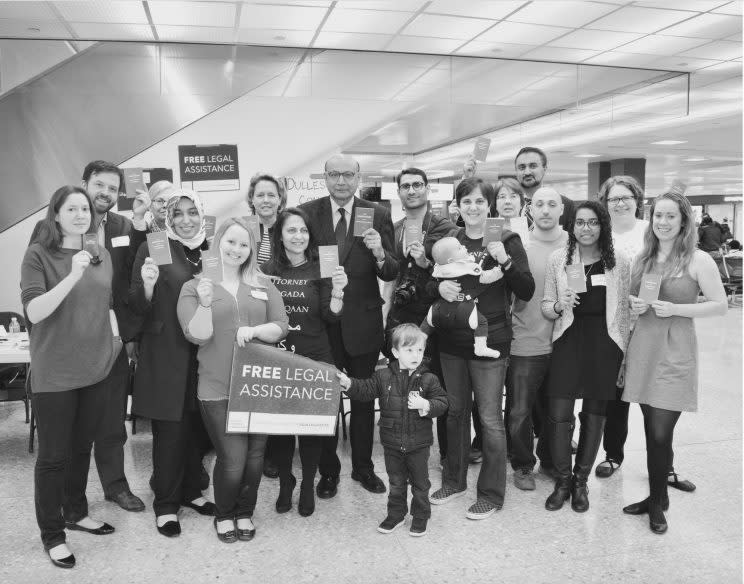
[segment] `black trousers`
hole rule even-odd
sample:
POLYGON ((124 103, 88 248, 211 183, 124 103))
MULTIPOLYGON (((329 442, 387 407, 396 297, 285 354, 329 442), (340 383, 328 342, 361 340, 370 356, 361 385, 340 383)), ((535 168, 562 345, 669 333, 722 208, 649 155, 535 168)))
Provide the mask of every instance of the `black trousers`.
MULTIPOLYGON (((362 474, 373 473, 372 451, 374 434, 374 400, 368 403, 351 399, 350 404, 349 432, 352 454, 352 470, 362 474)), ((335 367, 346 372, 349 377, 368 378, 373 374, 379 358, 379 351, 357 355, 350 355, 344 348, 340 326, 328 326, 328 331, 335 367)), ((322 449, 319 464, 320 475, 338 477, 342 466, 336 452, 338 441, 338 424, 334 435, 322 438, 322 449)))
POLYGON ((124 471, 124 445, 127 439, 127 434, 125 426, 129 372, 128 359, 126 350, 122 349, 106 381, 109 388, 99 410, 100 423, 94 442, 94 455, 99 476, 105 496, 112 497, 118 493, 130 490, 124 471))
POLYGON ((177 513, 182 502, 190 501, 202 496, 200 486, 201 464, 201 453, 199 447, 199 433, 204 432, 202 419, 198 412, 189 410, 184 412, 181 421, 152 420, 153 445, 152 449, 153 467, 152 485, 155 495, 153 507, 156 516, 177 513))
POLYGON ((38 431, 38 450, 34 473, 34 493, 36 516, 44 546, 47 550, 65 542, 65 521, 77 522, 88 515, 86 491, 92 445, 99 422, 99 412, 101 405, 107 398, 108 384, 105 380, 93 385, 61 392, 33 392, 32 403, 38 431))
POLYGON ((295 449, 295 444, 298 440, 302 475, 302 481, 314 481, 317 471, 321 454, 324 436, 305 436, 283 435, 281 436, 273 436, 275 461, 278 467, 281 479, 287 479, 292 472, 292 465, 295 449))
POLYGON ((412 492, 411 515, 415 518, 429 519, 431 515, 431 507, 429 497, 429 492, 431 485, 428 474, 429 446, 402 453, 399 449, 384 447, 385 464, 390 486, 388 499, 387 516, 396 519, 403 519, 408 512, 407 497, 407 486, 410 482, 412 492))
POLYGON ((623 389, 618 388, 618 394, 617 399, 609 401, 607 405, 606 420, 604 431, 603 446, 606 453, 606 457, 612 459, 618 463, 622 463, 624 459, 624 446, 628 435, 629 403, 621 400, 619 395, 622 395, 623 389))

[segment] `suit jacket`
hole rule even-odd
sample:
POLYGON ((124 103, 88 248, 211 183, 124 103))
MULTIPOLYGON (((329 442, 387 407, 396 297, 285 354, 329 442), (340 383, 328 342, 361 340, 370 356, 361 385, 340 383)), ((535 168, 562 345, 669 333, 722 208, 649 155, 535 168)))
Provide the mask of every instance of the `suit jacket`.
MULTIPOLYGON (((128 308, 127 303, 132 257, 130 256, 129 237, 132 230, 132 222, 127 218, 114 212, 108 212, 104 230, 105 246, 111 257, 113 269, 112 291, 113 301, 113 306, 117 319, 121 337, 123 341, 130 341, 136 336, 139 326, 139 321, 128 308), (125 236, 127 240, 118 240, 115 248, 112 243, 112 239, 125 236)), ((41 224, 40 220, 36 225, 30 239, 29 245, 35 241, 41 224)))
MULTIPOLYGON (((379 351, 383 344, 383 333, 382 306, 384 302, 380 295, 378 277, 386 281, 394 280, 398 271, 398 263, 393 254, 394 245, 393 226, 389 211, 383 206, 354 197, 351 216, 348 221, 347 237, 340 259, 348 277, 348 284, 344 291, 344 310, 339 324, 330 326, 340 326, 340 338, 346 353, 353 356, 379 351), (380 234, 385 255, 384 264, 378 269, 375 257, 364 244, 362 238, 353 236, 353 227, 356 211, 360 207, 374 209, 373 228, 380 234)), ((306 203, 300 206, 308 215, 318 245, 337 245, 329 195, 306 203)), ((331 343, 339 336, 330 333, 331 343)), ((339 347, 334 347, 335 354, 339 347)))

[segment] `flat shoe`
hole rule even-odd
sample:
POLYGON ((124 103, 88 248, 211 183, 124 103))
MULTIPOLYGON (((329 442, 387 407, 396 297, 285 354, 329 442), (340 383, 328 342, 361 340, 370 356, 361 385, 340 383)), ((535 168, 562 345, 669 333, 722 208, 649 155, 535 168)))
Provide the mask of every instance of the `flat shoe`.
MULTIPOLYGON (((52 558, 50 554, 49 556, 50 560, 55 566, 62 568, 69 569, 74 567, 76 563, 75 555, 71 554, 65 558, 57 559, 52 558)), ((50 553, 47 551, 48 554, 50 553)))
POLYGON ((145 504, 141 499, 129 491, 123 491, 111 496, 105 496, 106 500, 114 502, 126 511, 137 512, 145 511, 145 504))
POLYGON ((366 474, 357 473, 356 471, 352 471, 351 476, 352 479, 359 482, 364 488, 370 492, 378 494, 386 492, 386 487, 380 478, 373 472, 366 474))
MULTIPOLYGON (((623 512, 630 515, 642 515, 648 513, 648 498, 641 501, 627 506, 623 508, 623 512)), ((667 511, 669 508, 669 503, 668 498, 662 506, 662 511, 667 511)))
POLYGON ((208 501, 201 505, 197 505, 192 502, 182 502, 181 505, 187 507, 191 508, 201 515, 208 516, 214 516, 216 511, 216 507, 214 503, 208 501))
POLYGON ((249 529, 240 529, 237 525, 236 521, 237 538, 242 541, 248 541, 252 540, 255 536, 256 532, 255 526, 249 529))
POLYGON ((217 518, 215 516, 214 521, 214 525, 217 536, 219 540, 225 543, 233 543, 238 540, 238 536, 234 521, 233 523, 233 529, 229 530, 224 533, 220 533, 217 526, 218 522, 217 518))
POLYGON ((96 528, 90 528, 84 527, 74 522, 65 521, 65 525, 66 529, 78 531, 81 531, 95 535, 107 535, 115 532, 115 528, 114 527, 104 522, 100 527, 96 528))
POLYGON ((159 526, 156 525, 157 529, 160 534, 170 538, 176 537, 181 534, 181 527, 179 521, 169 521, 164 524, 165 525, 159 526))
POLYGON ((612 476, 616 470, 620 468, 621 464, 609 458, 606 459, 606 460, 598 464, 595 470, 595 475, 599 478, 608 478, 612 476))
POLYGON ((672 487, 678 490, 685 492, 692 492, 696 490, 696 485, 688 480, 680 480, 677 474, 673 471, 669 473, 667 481, 668 486, 672 487))

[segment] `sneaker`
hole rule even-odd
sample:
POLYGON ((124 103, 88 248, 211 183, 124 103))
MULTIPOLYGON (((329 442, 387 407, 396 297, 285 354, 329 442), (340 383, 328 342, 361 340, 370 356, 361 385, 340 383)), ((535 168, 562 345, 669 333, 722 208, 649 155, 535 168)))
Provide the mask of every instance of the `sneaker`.
POLYGON ((530 491, 536 488, 534 476, 531 469, 527 468, 520 468, 515 471, 514 476, 514 485, 521 490, 530 491))
POLYGON ((466 515, 467 518, 475 520, 485 519, 494 513, 497 509, 496 505, 485 499, 478 498, 475 503, 468 508, 466 515))
POLYGON ((387 534, 392 532, 398 527, 404 523, 404 518, 398 519, 393 518, 388 516, 381 522, 377 528, 378 532, 387 534))
POLYGON ((425 535, 427 530, 427 519, 423 518, 416 518, 414 517, 412 521, 411 526, 408 534, 414 537, 419 537, 425 535))
POLYGON ((469 454, 469 464, 478 464, 482 462, 482 451, 478 449, 471 448, 469 454))
POLYGON ((465 493, 465 491, 457 491, 450 487, 444 485, 432 494, 430 498, 430 502, 437 505, 446 503, 451 500, 463 496, 465 493))

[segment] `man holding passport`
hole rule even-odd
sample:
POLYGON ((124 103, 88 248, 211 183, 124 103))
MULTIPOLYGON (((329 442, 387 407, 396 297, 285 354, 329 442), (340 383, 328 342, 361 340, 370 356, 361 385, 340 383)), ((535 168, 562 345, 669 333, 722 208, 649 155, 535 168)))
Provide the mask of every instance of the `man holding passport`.
MULTIPOLYGON (((327 326, 335 365, 352 377, 369 378, 374 371, 383 342, 382 301, 377 278, 390 282, 397 275, 398 265, 393 255, 393 227, 389 211, 384 207, 355 197, 360 178, 360 166, 351 156, 335 155, 325 163, 325 182, 330 195, 305 203, 300 206, 309 216, 320 246, 338 245, 338 265, 343 265, 348 276, 348 284, 344 291, 344 311, 339 323, 327 326), (355 229, 358 210, 363 210, 362 224, 355 229), (372 214, 371 227, 368 220, 370 210, 372 214)), ((352 479, 359 481, 365 489, 375 493, 385 493, 385 485, 375 473, 371 457, 374 426, 374 403, 351 400, 350 435, 352 451, 352 479)), ((316 487, 319 498, 330 498, 336 495, 340 471, 340 461, 336 453, 337 434, 324 440, 319 467, 321 479, 316 487)))

